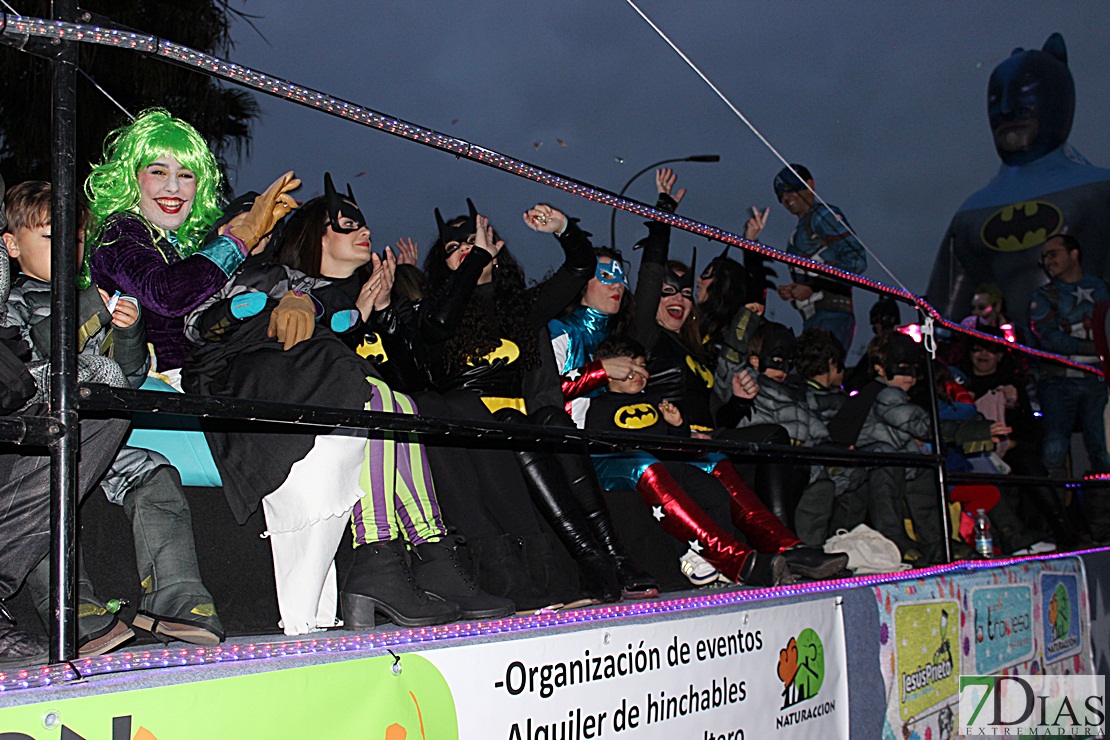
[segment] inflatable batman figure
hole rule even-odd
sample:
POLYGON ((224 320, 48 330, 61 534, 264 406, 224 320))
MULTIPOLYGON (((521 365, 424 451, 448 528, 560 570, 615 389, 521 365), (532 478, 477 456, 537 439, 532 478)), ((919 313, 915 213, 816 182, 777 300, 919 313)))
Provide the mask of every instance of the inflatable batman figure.
POLYGON ((928 299, 944 316, 957 321, 967 314, 975 287, 985 282, 1003 286, 1007 312, 1017 325, 1026 326, 1028 305, 1032 291, 1048 281, 1039 264, 1040 246, 1055 234, 1070 233, 1083 245, 1083 263, 1086 274, 1110 277, 1110 170, 1094 167, 1067 143, 1075 108, 1075 93, 1063 36, 1054 32, 1039 51, 1018 49, 992 71, 988 88, 988 110, 993 139, 1003 165, 988 185, 968 198, 954 216, 937 255, 927 293, 928 299))

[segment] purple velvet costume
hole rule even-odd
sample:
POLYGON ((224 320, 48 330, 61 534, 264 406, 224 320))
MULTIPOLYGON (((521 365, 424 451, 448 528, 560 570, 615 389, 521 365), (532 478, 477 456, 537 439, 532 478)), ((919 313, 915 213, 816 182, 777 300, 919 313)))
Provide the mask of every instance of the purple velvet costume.
POLYGON ((154 347, 158 370, 181 368, 191 350, 184 334, 184 317, 206 299, 221 289, 246 257, 245 248, 229 237, 221 236, 211 241, 201 250, 183 259, 175 247, 173 234, 155 239, 158 231, 139 215, 129 212, 119 212, 106 219, 90 258, 91 275, 94 282, 109 293, 116 291, 136 297, 144 310, 147 335, 154 347))

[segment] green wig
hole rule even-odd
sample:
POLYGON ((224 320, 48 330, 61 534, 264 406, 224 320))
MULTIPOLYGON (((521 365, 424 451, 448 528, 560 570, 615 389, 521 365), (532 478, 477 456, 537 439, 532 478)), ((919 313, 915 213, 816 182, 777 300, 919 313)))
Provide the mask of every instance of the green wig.
POLYGON ((131 211, 141 216, 138 206, 140 197, 137 173, 167 152, 196 176, 197 189, 191 212, 176 233, 178 252, 185 257, 200 249, 203 238, 221 214, 218 202, 222 189, 222 173, 207 144, 194 127, 160 107, 143 111, 132 123, 113 132, 105 139, 104 162, 94 167, 85 183, 85 190, 92 216, 89 227, 91 250, 97 249, 95 238, 108 217, 117 212, 131 211))

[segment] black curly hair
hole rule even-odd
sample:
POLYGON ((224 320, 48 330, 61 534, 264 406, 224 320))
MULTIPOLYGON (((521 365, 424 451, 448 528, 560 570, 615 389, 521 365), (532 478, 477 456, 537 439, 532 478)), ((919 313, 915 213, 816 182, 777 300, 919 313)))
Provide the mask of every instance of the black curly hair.
POLYGON ((749 287, 748 271, 737 261, 727 257, 718 257, 709 263, 706 269, 712 268, 713 281, 706 290, 706 299, 698 305, 702 333, 710 346, 719 345, 737 312, 746 304, 749 287))
MULTIPOLYGON (((529 323, 533 296, 528 292, 523 270, 507 248, 502 248, 497 255, 493 275, 492 297, 485 291, 476 291, 467 305, 456 334, 449 339, 446 346, 447 372, 453 372, 484 357, 497 348, 502 338, 508 338, 518 345, 525 368, 530 370, 538 366, 540 361, 538 333, 529 323)), ((447 265, 445 245, 441 237, 437 237, 425 257, 426 295, 435 296, 441 294, 453 272, 447 265)), ((467 220, 469 216, 461 215, 446 222, 450 226, 459 226, 467 220)))

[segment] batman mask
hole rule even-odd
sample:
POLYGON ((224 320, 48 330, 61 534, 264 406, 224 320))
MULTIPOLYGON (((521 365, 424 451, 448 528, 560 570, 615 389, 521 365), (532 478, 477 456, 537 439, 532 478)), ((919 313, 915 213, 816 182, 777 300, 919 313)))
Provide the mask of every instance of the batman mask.
POLYGON ((899 375, 916 377, 922 358, 922 351, 918 344, 909 336, 899 333, 894 333, 889 336, 886 348, 886 360, 884 369, 888 381, 899 375))
POLYGON ((696 256, 696 248, 691 259, 690 268, 681 275, 672 270, 669 266, 665 268, 664 281, 662 288, 662 295, 667 296, 678 294, 693 301, 694 299, 696 256))
POLYGON ((792 330, 784 325, 772 321, 764 325, 762 337, 763 341, 758 358, 761 372, 770 369, 776 369, 788 373, 792 362, 796 341, 792 330))
POLYGON ((325 173, 325 195, 328 218, 328 224, 334 232, 342 234, 352 233, 366 226, 367 222, 364 216, 358 207, 349 184, 347 185, 347 197, 340 196, 334 186, 330 173, 325 173), (340 226, 340 217, 346 217, 355 222, 355 226, 351 228, 344 228, 340 226))
POLYGON ((455 226, 450 226, 445 222, 438 208, 434 211, 440 238, 445 247, 445 257, 449 256, 455 252, 461 244, 469 241, 473 245, 472 237, 477 233, 477 225, 476 221, 478 213, 471 199, 467 198, 468 214, 465 221, 455 226), (447 245, 454 243, 454 247, 447 247, 447 245))
POLYGON ((997 152, 1007 166, 1020 166, 1035 161, 1062 145, 1067 139, 1072 126, 1075 106, 1074 80, 1068 67, 1066 45, 1061 34, 1052 33, 1041 50, 1015 49, 1011 56, 992 71, 988 87, 988 115, 997 152))

